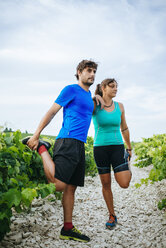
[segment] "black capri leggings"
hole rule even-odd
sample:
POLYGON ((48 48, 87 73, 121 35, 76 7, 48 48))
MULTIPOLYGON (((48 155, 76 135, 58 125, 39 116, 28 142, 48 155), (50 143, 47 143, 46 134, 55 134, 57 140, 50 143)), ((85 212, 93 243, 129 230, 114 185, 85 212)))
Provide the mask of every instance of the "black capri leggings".
POLYGON ((117 145, 99 146, 94 146, 94 156, 97 167, 99 174, 103 174, 110 173, 111 169, 111 164, 115 174, 116 173, 123 171, 129 170, 128 162, 126 158, 125 157, 125 149, 123 144, 121 145, 117 145))

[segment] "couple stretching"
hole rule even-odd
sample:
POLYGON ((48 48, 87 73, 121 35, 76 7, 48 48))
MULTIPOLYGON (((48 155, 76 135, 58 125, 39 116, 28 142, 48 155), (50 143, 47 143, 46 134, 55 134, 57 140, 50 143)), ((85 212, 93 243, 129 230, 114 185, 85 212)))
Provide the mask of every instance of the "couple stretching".
POLYGON ((116 96, 117 90, 117 82, 113 79, 107 79, 98 85, 95 93, 96 97, 92 99, 89 89, 94 82, 96 71, 98 66, 95 62, 88 60, 84 60, 79 63, 76 72, 76 77, 79 84, 73 84, 65 87, 41 121, 37 129, 32 137, 28 137, 22 140, 23 144, 27 145, 33 150, 37 150, 41 157, 43 162, 44 172, 49 183, 54 183, 56 187, 56 191, 63 191, 63 196, 62 201, 64 216, 64 224, 60 234, 60 239, 75 240, 87 242, 91 239, 75 228, 72 222, 72 216, 74 205, 74 197, 77 186, 84 186, 85 166, 85 154, 84 143, 86 143, 87 135, 93 113, 93 120, 95 129, 94 148, 94 155, 102 185, 103 194, 109 213, 109 218, 105 226, 110 229, 115 226, 117 222, 117 218, 114 211, 112 191, 111 190, 111 182, 110 165, 112 165, 115 175, 116 180, 122 188, 128 188, 131 178, 131 173, 129 169, 128 164, 124 157, 124 147, 121 132, 128 148, 129 154, 131 158, 131 147, 128 128, 125 119, 124 108, 122 104, 111 100, 116 96), (48 152, 50 147, 49 143, 39 139, 40 134, 63 106, 63 122, 62 127, 56 139, 54 150, 53 161, 48 152), (102 107, 98 104, 100 100, 102 107))

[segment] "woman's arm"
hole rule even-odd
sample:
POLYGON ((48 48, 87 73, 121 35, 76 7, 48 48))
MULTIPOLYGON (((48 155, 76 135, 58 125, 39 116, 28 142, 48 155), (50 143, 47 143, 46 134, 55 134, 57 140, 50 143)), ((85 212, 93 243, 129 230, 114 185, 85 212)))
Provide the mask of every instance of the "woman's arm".
POLYGON ((132 150, 131 152, 132 147, 131 149, 130 135, 128 127, 126 121, 125 116, 125 112, 124 107, 122 103, 119 103, 120 108, 122 113, 121 118, 121 129, 122 135, 127 146, 128 151, 130 155, 131 158, 132 155, 132 150))

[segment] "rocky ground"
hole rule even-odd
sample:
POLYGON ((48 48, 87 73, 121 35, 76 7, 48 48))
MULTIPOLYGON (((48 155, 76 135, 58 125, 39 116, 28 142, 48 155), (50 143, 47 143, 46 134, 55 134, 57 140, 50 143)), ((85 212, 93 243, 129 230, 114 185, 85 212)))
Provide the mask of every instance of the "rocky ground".
POLYGON ((22 214, 21 215, 15 214, 12 218, 11 230, 0 244, 0 248, 68 248, 72 247, 79 248, 112 248, 125 248, 129 247, 134 248, 166 248, 166 213, 157 209, 157 203, 160 199, 165 197, 166 185, 166 180, 152 184, 147 186, 143 185, 137 189, 134 186, 135 183, 139 183, 141 178, 146 178, 148 175, 149 168, 140 169, 131 165, 133 176, 129 189, 121 189, 112 176, 112 187, 114 195, 114 201, 116 213, 118 220, 117 226, 112 230, 107 230, 105 227, 105 223, 108 218, 107 210, 102 196, 100 180, 98 176, 94 178, 86 177, 85 188, 77 188, 73 222, 79 229, 90 237, 91 241, 87 243, 82 243, 74 241, 64 241, 59 239, 59 234, 63 224, 63 214, 60 200, 52 201, 53 196, 43 200, 41 199, 35 200, 30 213, 22 214))

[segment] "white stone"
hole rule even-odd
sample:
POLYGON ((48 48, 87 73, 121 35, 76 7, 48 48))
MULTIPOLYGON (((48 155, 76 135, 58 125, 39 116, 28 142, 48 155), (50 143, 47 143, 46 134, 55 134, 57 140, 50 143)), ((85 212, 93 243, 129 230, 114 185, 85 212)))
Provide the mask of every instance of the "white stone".
POLYGON ((22 225, 27 223, 27 220, 23 219, 18 218, 20 219, 15 219, 14 222, 15 225, 22 225))
POLYGON ((18 233, 13 236, 10 236, 10 238, 13 242, 14 240, 15 245, 16 243, 17 245, 21 243, 22 239, 22 233, 18 233))
POLYGON ((134 186, 135 183, 140 181, 141 178, 147 178, 149 171, 146 169, 141 169, 134 167, 132 167, 133 175, 131 186, 127 189, 120 188, 114 178, 112 176, 112 188, 114 199, 115 210, 118 220, 117 226, 112 230, 107 230, 105 227, 105 223, 109 216, 106 205, 103 199, 101 185, 99 176, 93 178, 89 177, 85 179, 85 188, 79 188, 78 186, 76 193, 73 220, 73 224, 83 233, 90 237, 91 241, 85 244, 79 242, 59 240, 60 231, 63 225, 63 211, 60 199, 51 204, 48 199, 35 200, 33 203, 33 210, 28 214, 15 214, 12 218, 12 229, 10 233, 6 235, 4 241, 0 243, 0 248, 5 241, 5 248, 17 247, 22 248, 28 247, 37 248, 41 247, 56 248, 62 247, 65 248, 73 247, 80 248, 109 248, 113 247, 118 248, 138 248, 166 248, 165 233, 166 218, 163 211, 159 211, 156 206, 156 205, 159 200, 159 192, 161 188, 164 196, 164 185, 162 181, 148 186, 142 185, 138 190, 134 186), (18 232, 20 233, 18 237, 13 239, 12 237, 17 236, 18 232))
POLYGON ((29 237, 30 235, 31 237, 31 232, 25 232, 27 233, 23 233, 22 237, 25 238, 29 237))
POLYGON ((40 236, 36 236, 35 238, 37 242, 41 240, 40 236))

